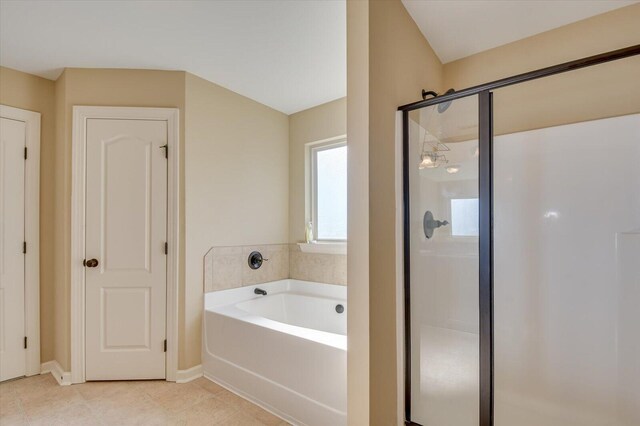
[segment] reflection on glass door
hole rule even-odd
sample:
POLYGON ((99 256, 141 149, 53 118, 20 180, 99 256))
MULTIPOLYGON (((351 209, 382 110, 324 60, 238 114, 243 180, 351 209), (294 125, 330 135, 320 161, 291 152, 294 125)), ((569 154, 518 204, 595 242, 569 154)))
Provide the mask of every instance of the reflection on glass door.
POLYGON ((477 426, 479 421, 479 284, 478 121, 478 96, 473 96, 409 112, 408 150, 405 160, 408 176, 410 287, 410 360, 409 365, 411 421, 427 426, 434 425, 477 426))

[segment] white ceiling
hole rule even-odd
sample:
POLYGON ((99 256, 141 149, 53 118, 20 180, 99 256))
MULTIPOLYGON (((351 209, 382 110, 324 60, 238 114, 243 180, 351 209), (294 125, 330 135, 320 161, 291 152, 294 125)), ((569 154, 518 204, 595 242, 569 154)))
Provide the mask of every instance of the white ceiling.
POLYGON ((445 63, 540 33, 618 8, 638 2, 639 1, 597 0, 510 0, 402 0, 406 8, 442 62, 445 63))
POLYGON ((346 0, 292 1, 275 0, 122 2, 118 1, 4 1, 0 3, 0 65, 56 80, 64 67, 138 68, 145 69, 185 70, 288 114, 346 96, 346 0))
MULTIPOLYGON (((316 0, 142 1, 15 1, 1 0, 0 5, 0 65, 56 80, 64 67, 140 68, 148 69, 185 70, 288 114, 346 96, 346 0, 316 0)), ((444 63, 639 1, 597 0, 401 0, 439 57, 444 63)))

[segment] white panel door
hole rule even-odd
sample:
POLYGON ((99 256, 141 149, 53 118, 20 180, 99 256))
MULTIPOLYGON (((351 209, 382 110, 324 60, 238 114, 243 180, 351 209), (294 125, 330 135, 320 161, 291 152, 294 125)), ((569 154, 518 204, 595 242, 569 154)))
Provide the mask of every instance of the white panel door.
POLYGON ((165 253, 167 198, 167 163, 163 147, 167 142, 167 121, 100 119, 88 119, 87 123, 86 150, 86 287, 86 380, 165 379, 166 285, 166 257, 165 253))
POLYGON ((25 236, 24 215, 24 170, 25 165, 24 156, 26 137, 26 127, 24 122, 0 117, 0 288, 0 380, 5 380, 25 375, 26 352, 24 347, 25 325, 25 278, 23 245, 25 236))

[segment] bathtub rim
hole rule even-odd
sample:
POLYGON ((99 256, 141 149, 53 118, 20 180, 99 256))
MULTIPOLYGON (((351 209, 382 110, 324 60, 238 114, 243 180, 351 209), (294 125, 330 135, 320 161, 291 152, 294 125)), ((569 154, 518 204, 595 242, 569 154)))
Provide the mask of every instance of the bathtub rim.
MULTIPOLYGON (((207 318, 212 314, 225 316, 257 326, 270 329, 274 331, 291 335, 300 338, 347 351, 347 335, 335 333, 288 324, 252 314, 237 307, 238 303, 263 297, 253 293, 255 288, 264 288, 272 295, 286 293, 299 294, 328 299, 334 299, 344 304, 348 307, 346 286, 291 279, 284 279, 275 281, 205 293, 203 322, 205 331, 207 318)), ((204 346, 208 354, 209 352, 205 334, 204 346)))

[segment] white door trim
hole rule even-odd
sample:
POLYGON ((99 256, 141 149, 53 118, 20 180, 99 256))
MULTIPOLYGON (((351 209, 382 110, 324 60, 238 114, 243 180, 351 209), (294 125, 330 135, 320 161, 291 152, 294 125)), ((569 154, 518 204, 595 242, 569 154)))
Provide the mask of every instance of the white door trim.
POLYGON ((84 106, 73 106, 72 162, 71 265, 71 383, 85 383, 85 279, 83 261, 85 257, 85 197, 86 163, 86 129, 87 119, 120 119, 161 120, 167 122, 167 139, 169 157, 168 164, 167 237, 168 247, 167 270, 167 292, 166 333, 167 342, 166 365, 166 381, 175 381, 178 367, 178 319, 179 209, 179 110, 175 108, 100 107, 84 106))
POLYGON ((41 113, 25 110, 4 105, 0 105, 0 116, 10 119, 25 122, 26 134, 26 147, 28 151, 28 157, 25 163, 25 240, 27 244, 27 252, 25 256, 25 333, 28 340, 28 345, 26 351, 26 364, 25 375, 30 376, 40 373, 40 282, 39 253, 40 249, 39 238, 40 208, 40 130, 41 113))

